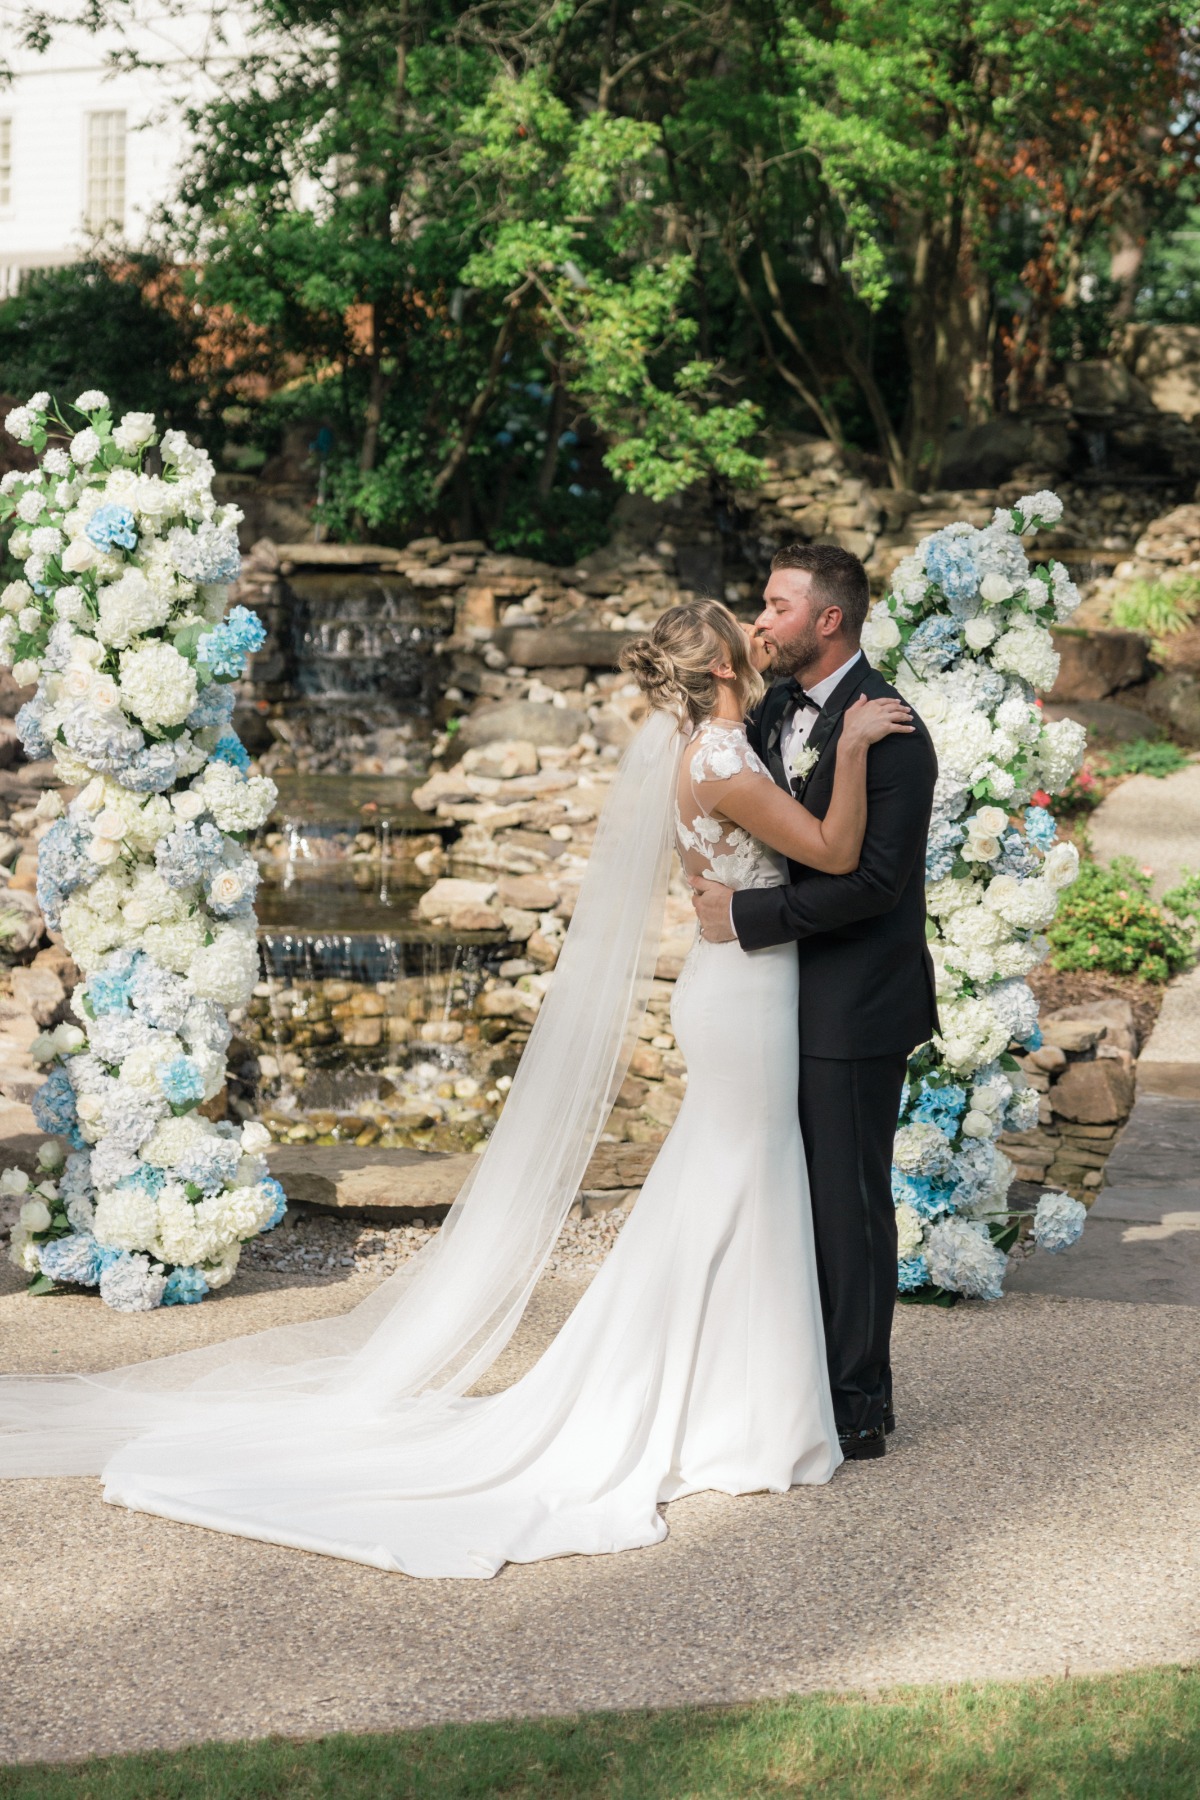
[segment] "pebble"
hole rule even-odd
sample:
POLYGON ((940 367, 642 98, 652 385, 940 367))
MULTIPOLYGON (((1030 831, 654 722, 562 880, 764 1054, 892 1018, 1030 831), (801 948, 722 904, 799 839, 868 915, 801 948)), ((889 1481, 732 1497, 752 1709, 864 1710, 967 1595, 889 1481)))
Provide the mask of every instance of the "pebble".
MULTIPOLYGON (((361 1221, 314 1215, 290 1215, 278 1229, 251 1240, 242 1247, 241 1269, 343 1278, 343 1271, 388 1276, 404 1265, 435 1235, 438 1227, 423 1224, 385 1227, 361 1221)), ((551 1252, 546 1271, 565 1279, 585 1280, 595 1273, 611 1249, 628 1214, 616 1209, 584 1218, 570 1215, 551 1252)))

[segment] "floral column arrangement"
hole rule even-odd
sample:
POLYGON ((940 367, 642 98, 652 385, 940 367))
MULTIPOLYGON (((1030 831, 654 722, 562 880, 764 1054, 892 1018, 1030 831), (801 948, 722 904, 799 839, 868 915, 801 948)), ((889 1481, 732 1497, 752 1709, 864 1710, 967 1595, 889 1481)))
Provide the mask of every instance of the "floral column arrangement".
POLYGON ((13 524, 8 548, 24 570, 0 595, 0 662, 36 694, 18 712, 17 729, 31 759, 53 758, 74 799, 44 793, 38 812, 53 821, 38 847, 38 901, 84 977, 71 1000, 77 1024, 61 1023, 32 1047, 49 1072, 32 1105, 45 1142, 36 1186, 17 1168, 0 1174, 0 1191, 24 1197, 9 1253, 41 1293, 65 1283, 98 1289, 107 1305, 124 1312, 198 1301, 233 1278, 243 1241, 279 1223, 285 1199, 262 1154, 270 1138, 262 1124, 211 1121, 198 1109, 224 1085, 229 1009, 246 1004, 257 978, 256 864, 243 845, 275 803, 274 784, 248 773, 248 756, 231 727, 234 681, 265 634, 255 614, 226 604, 239 570, 238 509, 214 503, 211 459, 176 430, 158 435, 152 414, 128 413, 114 426, 106 396, 93 390, 78 396, 74 428, 42 393, 8 415, 6 429, 41 459, 33 472, 11 472, 0 482, 0 525, 13 524))
MULTIPOLYGON (((1021 1224, 1007 1200, 1013 1170, 995 1142, 1003 1129, 1028 1130, 1038 1123, 1038 1095, 1025 1081, 1009 1046, 1039 1046, 1038 1005, 1025 977, 1048 953, 1044 932, 1054 918, 1060 894, 1078 875, 1078 852, 1058 835, 1049 804, 1081 766, 1086 734, 1076 721, 1044 722, 1034 690, 1052 687, 1059 663, 1048 625, 1070 618, 1080 597, 1063 564, 1053 560, 1031 568, 1021 537, 1059 521, 1063 503, 1051 492, 1039 492, 995 513, 988 528, 954 524, 926 538, 896 569, 890 594, 873 607, 862 638, 866 655, 919 711, 932 734, 939 766, 927 861, 927 908, 940 1016, 940 1032, 911 1059, 894 1152, 893 1189, 897 1212, 900 1292, 915 1298, 1000 1297, 1008 1252, 1021 1224)), ((1066 1194, 1046 1193, 1034 1212, 1032 1236, 1038 1247, 1058 1251, 1078 1239, 1087 1209, 1066 1194)))

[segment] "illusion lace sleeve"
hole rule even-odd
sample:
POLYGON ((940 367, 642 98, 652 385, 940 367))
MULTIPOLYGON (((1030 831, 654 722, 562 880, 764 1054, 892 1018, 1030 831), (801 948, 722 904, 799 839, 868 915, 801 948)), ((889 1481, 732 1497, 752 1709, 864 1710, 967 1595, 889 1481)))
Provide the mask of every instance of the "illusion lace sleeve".
POLYGON ((749 744, 744 727, 731 722, 710 721, 700 727, 684 760, 676 834, 686 874, 700 875, 736 889, 776 886, 786 879, 786 862, 744 829, 719 816, 722 794, 735 780, 771 780, 769 773, 749 744))

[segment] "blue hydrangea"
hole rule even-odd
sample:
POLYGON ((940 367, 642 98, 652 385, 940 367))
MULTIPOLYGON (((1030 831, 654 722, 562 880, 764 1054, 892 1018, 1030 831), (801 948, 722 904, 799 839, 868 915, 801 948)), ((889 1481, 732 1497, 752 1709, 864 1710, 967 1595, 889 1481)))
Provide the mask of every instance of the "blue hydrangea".
POLYGON ((167 1177, 162 1169, 154 1165, 139 1161, 138 1166, 130 1173, 122 1177, 116 1185, 123 1188, 137 1188, 152 1197, 156 1197, 166 1184, 167 1177))
POLYGON ((959 628, 954 619, 935 614, 924 620, 912 634, 905 649, 906 659, 919 676, 926 678, 948 667, 961 654, 962 644, 959 628))
POLYGON ((74 1152, 66 1158, 64 1168, 58 1179, 59 1194, 65 1205, 77 1199, 90 1199, 93 1195, 91 1176, 91 1155, 86 1152, 74 1152))
POLYGON ((69 1134, 78 1127, 75 1092, 65 1068, 56 1067, 34 1095, 31 1104, 36 1123, 42 1131, 48 1134, 69 1134))
POLYGON ((229 685, 213 682, 202 690, 195 706, 184 722, 190 731, 225 727, 231 722, 237 698, 229 685))
POLYGON ((956 1151, 945 1179, 948 1184, 947 1203, 954 1208, 961 1209, 972 1206, 985 1197, 992 1184, 996 1163, 991 1140, 968 1140, 956 1151))
POLYGON ((233 1180, 241 1155, 241 1149, 236 1139, 215 1138, 208 1140, 178 1163, 176 1170, 179 1181, 193 1185, 208 1194, 219 1192, 233 1180))
POLYGON ((1056 1254, 1070 1247, 1078 1240, 1083 1230, 1087 1215, 1086 1206, 1065 1193, 1047 1192, 1042 1195, 1035 1210, 1033 1237, 1038 1248, 1056 1254))
POLYGON ((209 1291, 209 1285, 199 1268, 178 1266, 171 1270, 161 1297, 163 1306, 195 1304, 202 1301, 209 1291))
POLYGON ((221 864, 225 845, 222 835, 210 821, 197 826, 191 823, 182 823, 160 840, 155 849, 156 868, 163 880, 173 888, 182 889, 196 885, 221 864))
POLYGON ((125 948, 111 953, 105 960, 103 967, 89 978, 84 990, 95 1013, 114 1010, 127 1010, 131 1002, 134 982, 141 965, 146 959, 142 951, 125 948))
POLYGON ((183 1108, 199 1102, 204 1096, 204 1083, 200 1069, 193 1059, 182 1054, 170 1059, 159 1069, 158 1078, 164 1094, 173 1107, 183 1108))
POLYGON ((272 1215, 262 1229, 267 1232, 273 1229, 281 1222, 287 1211, 285 1191, 280 1183, 273 1177, 266 1177, 261 1185, 267 1193, 274 1196, 275 1202, 275 1209, 272 1215))
POLYGON ((69 817, 62 817, 52 825, 39 844, 37 875, 37 900, 48 925, 53 931, 59 928, 62 903, 71 893, 94 880, 101 868, 88 854, 91 832, 69 817))
POLYGON ((1040 860, 1022 833, 1010 826, 1002 835, 1000 840, 1001 854, 995 866, 998 873, 1023 879, 1037 872, 1040 860))
POLYGON ((1030 1053, 1042 1047, 1044 1040, 1040 1025, 1035 1025, 1032 1031, 1022 1042, 1026 1051, 1030 1053))
POLYGON ((178 758, 176 745, 171 742, 159 742, 141 748, 117 774, 120 784, 131 791, 141 793, 164 793, 173 786, 177 778, 178 758))
POLYGON ((42 731, 41 721, 45 710, 45 699, 40 695, 36 695, 18 710, 15 720, 15 727, 26 755, 32 761, 43 760, 51 756, 51 744, 42 731))
POLYGON ((953 866, 957 853, 965 838, 966 828, 962 822, 949 820, 935 820, 931 826, 927 844, 926 869, 926 879, 930 882, 939 881, 949 874, 953 866))
POLYGON ((213 631, 200 637, 197 648, 198 657, 217 676, 236 677, 242 674, 247 656, 260 648, 266 637, 266 630, 258 616, 245 607, 236 606, 213 631))
POLYGON ((178 526, 170 532, 167 542, 175 565, 186 578, 198 584, 228 586, 239 578, 241 563, 236 531, 229 527, 222 528, 212 523, 204 523, 191 530, 178 526))
POLYGON ((48 1241, 39 1247, 38 1256, 42 1274, 54 1281, 69 1282, 85 1286, 98 1286, 102 1266, 103 1252, 92 1233, 76 1232, 69 1235, 48 1241))
POLYGON ((922 1079, 918 1096, 910 1111, 910 1119, 932 1124, 949 1136, 954 1136, 959 1120, 967 1106, 967 1094, 964 1088, 952 1082, 939 1086, 931 1085, 926 1077, 922 1079))
POLYGON ((115 547, 131 551, 136 548, 138 536, 133 512, 127 507, 116 504, 104 504, 97 509, 86 527, 86 536, 97 547, 106 551, 115 547))
POLYGON ((1046 852, 1054 842, 1057 832, 1057 823, 1048 809, 1042 806, 1032 805, 1026 809, 1024 816, 1025 833, 1030 841, 1039 851, 1046 852))
POLYGON ((193 1002, 189 988, 183 978, 159 966, 151 958, 141 958, 133 974, 132 996, 134 1005, 145 1022, 157 1029, 174 1032, 180 1029, 193 1002))
POLYGON ((897 1284, 899 1292, 903 1293, 915 1291, 929 1284, 929 1273, 925 1255, 922 1254, 899 1260, 897 1284))
POLYGON ((947 600, 953 603, 969 600, 977 593, 981 578, 979 570, 971 556, 968 539, 942 531, 932 535, 925 544, 924 565, 928 577, 939 586, 947 600))
POLYGON ((145 746, 144 734, 120 715, 99 714, 81 705, 71 709, 62 720, 60 730, 68 748, 92 768, 102 773, 119 775, 145 746))
POLYGON ((934 1219, 948 1210, 953 1190, 947 1182, 934 1180, 929 1177, 908 1175, 893 1167, 891 1174, 891 1188, 894 1204, 906 1203, 924 1219, 934 1219))
POLYGON ((244 772, 250 768, 250 757, 241 741, 233 732, 223 734, 211 752, 211 760, 225 762, 244 772))

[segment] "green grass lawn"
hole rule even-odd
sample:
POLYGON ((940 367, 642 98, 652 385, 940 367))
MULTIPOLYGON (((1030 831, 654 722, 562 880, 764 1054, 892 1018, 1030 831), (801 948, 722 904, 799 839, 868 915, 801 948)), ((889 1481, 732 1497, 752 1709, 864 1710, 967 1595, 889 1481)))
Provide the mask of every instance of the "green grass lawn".
POLYGON ((214 1744, 174 1752, 0 1770, 0 1795, 10 1800, 277 1800, 465 1800, 469 1797, 552 1797, 556 1800, 746 1800, 820 1796, 836 1800, 1116 1800, 1195 1800, 1200 1791, 1200 1670, 1170 1667, 1108 1677, 892 1691, 877 1697, 816 1697, 738 1707, 445 1727, 404 1733, 214 1744))

